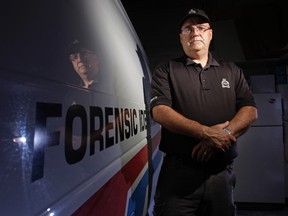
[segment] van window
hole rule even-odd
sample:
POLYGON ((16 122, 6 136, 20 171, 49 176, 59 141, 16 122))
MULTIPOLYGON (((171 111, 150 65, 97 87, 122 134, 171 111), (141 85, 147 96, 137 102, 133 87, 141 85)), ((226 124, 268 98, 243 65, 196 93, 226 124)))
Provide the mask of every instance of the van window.
MULTIPOLYGON (((103 48, 105 45, 98 36, 98 32, 103 28, 96 23, 91 22, 91 14, 86 13, 85 4, 81 3, 83 1, 73 0, 68 1, 62 0, 52 1, 19 1, 21 5, 14 5, 8 2, 1 20, 1 32, 0 37, 1 45, 0 54, 1 60, 0 65, 0 69, 14 73, 20 73, 29 76, 37 77, 75 86, 91 88, 104 80, 111 82, 111 78, 106 67, 108 64, 105 58, 103 48), (100 77, 106 75, 101 79, 100 77), (79 63, 80 59, 82 63, 79 63)), ((109 91, 106 85, 105 91, 109 91)))

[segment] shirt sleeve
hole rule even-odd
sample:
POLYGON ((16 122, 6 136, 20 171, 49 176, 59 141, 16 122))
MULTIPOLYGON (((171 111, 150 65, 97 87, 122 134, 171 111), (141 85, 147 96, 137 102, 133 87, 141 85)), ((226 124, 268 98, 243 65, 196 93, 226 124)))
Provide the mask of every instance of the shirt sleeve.
POLYGON ((171 88, 170 84, 169 67, 169 62, 165 62, 158 65, 155 69, 152 77, 151 86, 151 104, 150 102, 151 111, 155 106, 160 105, 165 105, 171 107, 172 105, 171 88))
POLYGON ((256 104, 253 95, 249 86, 242 70, 243 69, 241 69, 235 65, 234 64, 235 70, 237 71, 237 75, 236 92, 236 109, 238 110, 243 107, 246 106, 252 106, 256 107, 256 104))

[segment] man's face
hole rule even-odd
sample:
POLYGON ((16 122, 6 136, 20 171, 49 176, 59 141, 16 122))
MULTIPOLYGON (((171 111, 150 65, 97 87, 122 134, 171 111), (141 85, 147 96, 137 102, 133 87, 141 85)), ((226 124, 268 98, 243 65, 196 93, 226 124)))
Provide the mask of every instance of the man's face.
POLYGON ((205 22, 198 17, 191 17, 184 21, 183 26, 182 24, 180 35, 179 33, 181 43, 184 51, 189 57, 189 53, 193 52, 202 51, 202 50, 208 52, 209 50, 209 46, 212 39, 212 30, 209 23, 205 22))
POLYGON ((99 64, 98 59, 95 53, 89 50, 84 49, 76 53, 70 55, 70 59, 72 63, 74 69, 82 79, 89 80, 94 80, 96 77, 99 71, 99 64))

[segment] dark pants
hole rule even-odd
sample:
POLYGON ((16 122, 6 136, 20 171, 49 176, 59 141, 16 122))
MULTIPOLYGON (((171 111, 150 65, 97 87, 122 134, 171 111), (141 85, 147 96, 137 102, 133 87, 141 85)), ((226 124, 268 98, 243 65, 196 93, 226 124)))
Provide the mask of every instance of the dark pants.
POLYGON ((154 215, 157 216, 232 216, 236 215, 236 211, 233 199, 233 191, 235 184, 235 177, 232 164, 222 166, 218 165, 207 166, 207 164, 200 164, 195 162, 172 156, 165 156, 158 181, 155 197, 154 215))

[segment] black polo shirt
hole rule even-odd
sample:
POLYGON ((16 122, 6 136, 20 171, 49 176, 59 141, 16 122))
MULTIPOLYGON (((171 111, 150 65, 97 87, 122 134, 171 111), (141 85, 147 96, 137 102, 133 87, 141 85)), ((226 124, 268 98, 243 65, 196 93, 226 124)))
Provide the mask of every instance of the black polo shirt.
MULTIPOLYGON (((243 73, 241 69, 231 62, 216 61, 209 52, 209 60, 205 68, 185 56, 162 63, 156 67, 152 78, 151 109, 155 106, 160 105, 166 105, 172 108, 187 118, 194 120, 204 125, 210 126, 231 120, 238 110, 244 106, 255 106, 254 100, 243 73)), ((162 136, 160 146, 161 150, 169 154, 180 155, 190 155, 193 147, 200 141, 194 138, 173 133, 162 127, 162 136)), ((236 145, 227 156, 233 158, 237 156, 236 145)))

